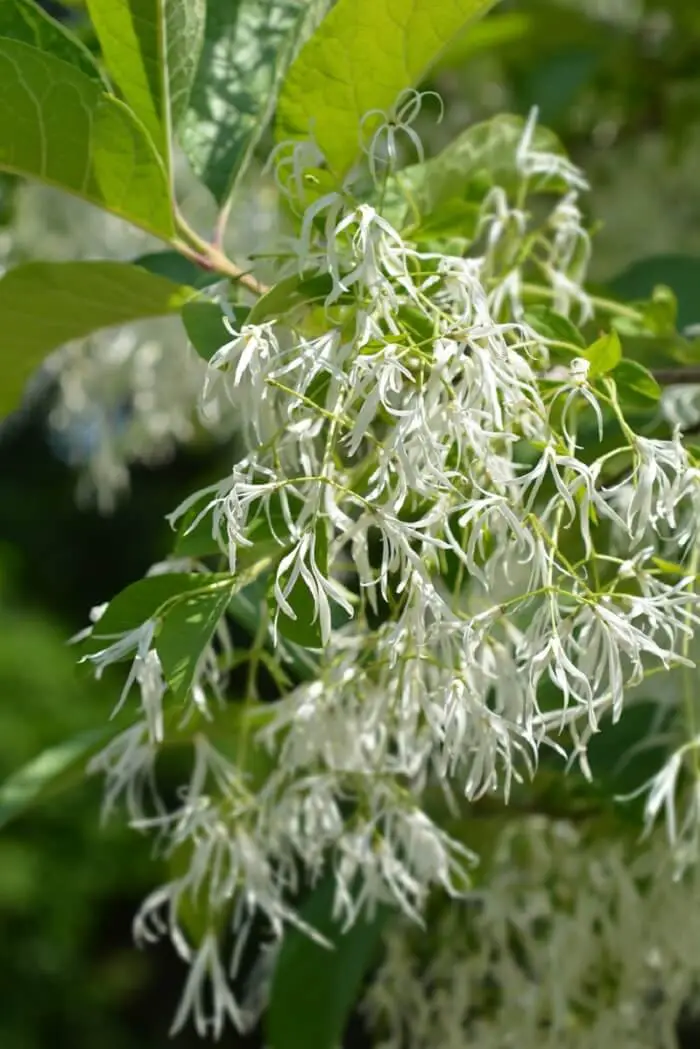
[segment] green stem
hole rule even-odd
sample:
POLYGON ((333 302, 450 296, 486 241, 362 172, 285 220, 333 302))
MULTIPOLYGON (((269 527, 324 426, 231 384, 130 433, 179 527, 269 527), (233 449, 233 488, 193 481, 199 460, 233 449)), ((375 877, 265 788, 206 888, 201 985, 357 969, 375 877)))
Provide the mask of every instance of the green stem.
MULTIPOLYGON (((643 320, 643 315, 633 307, 611 300, 602 297, 589 295, 588 298, 594 308, 600 312, 623 317, 637 321, 643 320)), ((551 300, 555 298, 556 292, 552 289, 542 285, 523 283, 522 288, 523 293, 551 300)))
POLYGON ((205 240, 191 228, 182 216, 178 214, 176 218, 176 224, 179 237, 173 242, 173 246, 205 267, 213 270, 245 287, 257 296, 262 296, 269 290, 267 286, 258 281, 253 275, 234 264, 219 247, 205 240))

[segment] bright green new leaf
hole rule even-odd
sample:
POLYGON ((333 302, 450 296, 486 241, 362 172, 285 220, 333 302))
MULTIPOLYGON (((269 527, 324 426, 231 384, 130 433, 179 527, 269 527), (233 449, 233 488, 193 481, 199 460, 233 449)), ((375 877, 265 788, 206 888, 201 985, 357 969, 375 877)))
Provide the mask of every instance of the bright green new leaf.
POLYGON ((165 170, 143 126, 123 104, 100 89, 99 85, 67 62, 15 40, 0 39, 0 169, 35 178, 87 200, 166 240, 173 235, 172 209, 165 170))
POLYGON ((458 251, 465 245, 471 243, 477 235, 482 211, 480 204, 473 201, 452 199, 446 201, 430 215, 411 228, 411 239, 419 244, 434 245, 437 250, 447 250, 446 243, 454 242, 458 251))
POLYGON ((169 170, 171 160, 171 132, 185 112, 201 52, 204 33, 206 0, 88 0, 88 7, 108 69, 128 104, 147 129, 169 170))
POLYGON ((178 312, 186 300, 195 294, 194 289, 173 282, 132 264, 113 261, 80 261, 76 262, 33 262, 16 267, 0 278, 0 315, 2 319, 2 338, 0 356, 3 366, 3 379, 0 389, 0 416, 17 406, 27 379, 50 351, 71 340, 85 336, 98 329, 128 323, 140 319, 178 312))
POLYGON ((308 138, 311 134, 339 178, 351 167, 377 122, 363 124, 364 116, 374 109, 389 113, 402 91, 419 83, 450 42, 473 20, 484 14, 495 0, 339 0, 313 37, 303 48, 290 70, 280 95, 277 126, 277 140, 308 138))
POLYGON ((223 553, 218 543, 212 534, 212 526, 211 517, 207 514, 196 521, 200 512, 198 508, 193 508, 184 515, 178 529, 172 553, 174 558, 188 557, 199 559, 210 557, 222 557, 223 553))
POLYGON ((208 4, 204 44, 200 66, 192 89, 188 114, 181 133, 182 144, 194 170, 222 205, 239 183, 272 116, 281 80, 301 45, 313 31, 328 7, 328 0, 248 0, 221 0, 208 4))
POLYGON ((6 780, 0 788, 0 827, 2 827, 34 806, 78 782, 83 776, 86 763, 112 735, 114 730, 102 729, 84 733, 45 751, 6 780))
POLYGON ((102 76, 94 59, 86 47, 57 21, 49 16, 32 0, 0 0, 0 37, 8 38, 25 43, 41 51, 47 52, 70 64, 98 83, 101 87, 105 86, 102 76))
POLYGON ((591 379, 612 371, 620 362, 622 358, 622 349, 618 333, 613 329, 610 333, 604 335, 581 353, 581 357, 589 362, 589 375, 591 379))
POLYGON ((372 919, 362 916, 350 930, 343 934, 333 916, 334 877, 330 874, 316 887, 300 910, 300 916, 329 943, 331 947, 324 947, 296 929, 289 929, 284 937, 273 975, 266 1025, 267 1043, 271 1049, 333 1049, 342 1044, 344 1030, 361 988, 363 978, 375 961, 384 927, 391 913, 388 908, 379 905, 372 919))

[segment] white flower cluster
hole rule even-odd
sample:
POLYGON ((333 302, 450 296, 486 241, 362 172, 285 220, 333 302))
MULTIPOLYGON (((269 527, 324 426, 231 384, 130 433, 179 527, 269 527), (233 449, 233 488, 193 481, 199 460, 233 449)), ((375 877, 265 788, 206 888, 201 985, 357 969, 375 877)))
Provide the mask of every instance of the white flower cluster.
MULTIPOLYGON (((565 317, 590 318, 593 306, 582 287, 589 247, 576 200, 585 180, 565 159, 538 149, 531 119, 515 152, 516 191, 493 189, 484 199, 474 251, 467 257, 445 255, 408 243, 374 205, 336 192, 307 201, 296 249, 303 280, 323 289, 319 301, 300 314, 244 324, 209 362, 202 407, 229 399, 250 438, 250 451, 219 484, 196 494, 174 513, 173 522, 194 509, 193 529, 207 516, 233 574, 263 533, 278 546, 269 582, 270 636, 260 640, 281 658, 290 629, 309 631, 307 647, 317 649, 315 678, 286 691, 235 756, 226 756, 207 737, 206 724, 197 736, 191 780, 173 811, 146 811, 168 707, 150 622, 92 656, 98 668, 136 651, 130 680, 142 689, 143 722, 117 739, 95 764, 106 771, 109 803, 125 795, 136 826, 156 828, 171 851, 190 850, 189 867, 147 901, 136 925, 145 940, 167 932, 192 966, 177 1025, 192 1013, 201 1032, 219 1033, 227 1016, 241 1026, 247 1017, 229 988, 255 915, 264 915, 274 938, 299 920, 288 903, 302 876, 314 880, 329 861, 336 877, 336 917, 349 926, 361 910, 387 900, 416 920, 431 889, 462 895, 473 856, 425 811, 424 798, 436 785, 448 804, 455 789, 472 801, 494 792, 507 800, 511 784, 534 770, 541 745, 553 745, 586 765, 586 743, 605 715, 621 716, 626 689, 655 667, 689 664, 686 644, 698 621, 693 569, 668 583, 654 559, 654 541, 675 542, 678 560, 696 548, 700 473, 679 440, 652 440, 629 429, 612 378, 590 376, 590 362, 557 338, 543 333, 527 311, 533 288, 565 317), (191 947, 179 923, 184 899, 203 900, 211 915, 211 934, 191 947), (612 429, 623 434, 612 451, 581 455, 580 431, 605 437, 612 429), (560 193, 552 208, 536 222, 527 203, 534 185, 560 193), (251 749, 275 756, 259 783, 246 764, 251 749), (234 936, 232 953, 214 933, 223 914, 234 936), (611 532, 621 556, 604 551, 611 532)), ((193 702, 206 710, 205 693, 216 677, 216 653, 206 650, 193 702)), ((294 154, 289 185, 306 191, 294 154)))
POLYGON ((694 1006, 700 965, 698 943, 700 914, 697 876, 678 886, 658 872, 666 866, 666 844, 657 838, 648 854, 634 858, 621 842, 591 837, 571 823, 528 817, 515 820, 501 831, 483 883, 460 908, 444 908, 427 933, 407 924, 393 926, 387 935, 384 960, 365 997, 365 1011, 379 1049, 460 1049, 467 1044, 473 1049, 536 1049, 589 1049, 593 1046, 614 1046, 618 1049, 677 1049, 676 1025, 683 1010, 694 1006))

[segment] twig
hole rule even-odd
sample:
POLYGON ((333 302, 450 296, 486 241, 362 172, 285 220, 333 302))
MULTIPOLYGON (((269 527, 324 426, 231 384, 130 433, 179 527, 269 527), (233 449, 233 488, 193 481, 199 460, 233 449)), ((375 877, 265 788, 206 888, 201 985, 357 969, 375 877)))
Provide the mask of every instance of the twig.
POLYGON ((259 281, 248 271, 244 270, 236 265, 216 246, 208 242, 197 234, 187 223, 181 215, 176 215, 178 233, 183 240, 172 242, 178 250, 183 251, 183 247, 188 248, 187 253, 202 266, 215 271, 244 286, 255 295, 259 297, 265 294, 269 289, 266 285, 259 281))
POLYGON ((691 385, 696 384, 700 385, 700 366, 689 366, 687 367, 671 368, 652 370, 651 373, 656 381, 663 386, 684 384, 691 385))

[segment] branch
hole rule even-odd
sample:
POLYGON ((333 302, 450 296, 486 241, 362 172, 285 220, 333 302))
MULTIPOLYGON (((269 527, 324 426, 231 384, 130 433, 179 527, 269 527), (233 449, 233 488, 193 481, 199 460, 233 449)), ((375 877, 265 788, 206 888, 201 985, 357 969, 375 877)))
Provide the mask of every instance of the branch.
POLYGON ((270 288, 256 279, 249 271, 244 270, 233 263, 219 247, 206 241, 193 230, 180 215, 176 215, 178 233, 183 240, 173 242, 175 247, 181 252, 186 249, 183 253, 194 252, 194 256, 200 265, 213 270, 245 287, 255 295, 259 297, 265 294, 270 288))
POLYGON ((693 366, 652 370, 651 373, 654 378, 660 385, 664 386, 685 384, 689 385, 700 384, 700 365, 698 366, 693 366))

